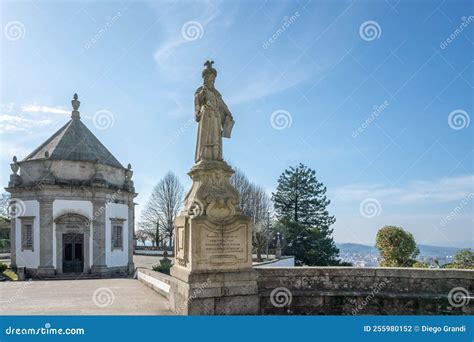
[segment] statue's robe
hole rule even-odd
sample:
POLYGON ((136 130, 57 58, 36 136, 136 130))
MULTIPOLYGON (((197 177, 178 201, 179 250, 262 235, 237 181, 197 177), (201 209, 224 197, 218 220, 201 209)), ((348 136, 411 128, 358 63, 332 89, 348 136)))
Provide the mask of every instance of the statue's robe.
POLYGON ((222 132, 223 126, 226 116, 232 116, 227 106, 222 99, 221 95, 215 88, 211 89, 205 86, 198 88, 195 94, 195 119, 199 123, 195 156, 196 163, 202 160, 222 160, 222 132))

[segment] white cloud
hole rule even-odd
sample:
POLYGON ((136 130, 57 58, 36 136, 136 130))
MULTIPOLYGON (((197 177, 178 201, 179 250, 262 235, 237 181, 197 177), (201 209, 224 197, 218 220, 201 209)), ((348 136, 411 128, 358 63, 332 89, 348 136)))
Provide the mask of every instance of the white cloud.
POLYGON ((43 106, 41 105, 32 104, 28 105, 24 105, 20 108, 23 112, 34 113, 43 113, 62 114, 70 114, 70 111, 68 111, 62 108, 56 107, 43 106))
POLYGON ((186 65, 191 65, 188 63, 183 63, 183 59, 192 60, 190 52, 197 48, 203 48, 203 45, 208 46, 210 39, 207 29, 207 25, 220 15, 219 3, 209 2, 207 4, 199 3, 200 4, 185 3, 182 8, 177 3, 164 4, 160 4, 158 11, 163 29, 165 35, 155 53, 154 58, 161 71, 165 74, 176 76, 185 76, 196 70, 186 69, 186 65), (186 40, 182 33, 183 25, 192 21, 199 23, 199 26, 194 28, 198 31, 197 33, 201 38, 193 42, 186 40), (190 13, 196 13, 197 17, 190 16, 190 13), (176 58, 177 54, 180 57, 176 58))
POLYGON ((373 244, 378 230, 385 225, 393 225, 402 227, 414 234, 417 243, 450 246, 464 246, 472 241, 472 195, 474 191, 474 175, 466 175, 441 178, 429 181, 412 181, 403 186, 396 187, 379 184, 351 184, 337 188, 329 192, 328 196, 332 202, 330 208, 331 213, 335 214, 337 220, 334 226, 334 236, 337 241, 348 241, 366 244, 373 244), (367 198, 373 198, 380 202, 381 206, 380 214, 369 219, 360 214, 360 203, 367 198))
POLYGON ((52 120, 48 119, 35 120, 14 115, 0 114, 0 133, 28 132, 30 132, 35 127, 48 125, 52 123, 52 120))
POLYGON ((474 192, 474 175, 465 175, 461 176, 443 178, 431 181, 413 181, 404 186, 398 187, 392 187, 379 184, 351 184, 337 188, 331 192, 331 198, 338 202, 361 201, 367 198, 374 198, 382 202, 390 204, 407 204, 424 202, 445 203, 462 200, 469 194, 474 192))
POLYGON ((278 73, 275 72, 266 74, 261 71, 259 77, 252 77, 247 80, 242 88, 230 91, 231 95, 227 101, 231 104, 237 104, 263 98, 283 91, 294 87, 309 78, 309 74, 303 74, 297 75, 295 72, 283 77, 278 73))
POLYGON ((56 123, 62 116, 58 117, 58 114, 69 114, 69 112, 60 107, 54 107, 35 104, 29 104, 18 106, 14 103, 9 103, 7 104, 0 104, 0 134, 5 134, 22 132, 31 134, 38 128, 56 123))
POLYGON ((0 151, 0 160, 4 161, 11 162, 13 156, 17 156, 20 161, 23 158, 31 152, 26 148, 18 143, 14 143, 6 141, 2 141, 0 151))
MULTIPOLYGON (((200 67, 206 58, 212 58, 218 61, 227 53, 221 49, 237 42, 229 43, 237 32, 233 30, 240 24, 234 23, 245 10, 240 4, 227 2, 209 2, 204 5, 200 3, 195 5, 188 3, 181 7, 174 3, 169 6, 161 4, 157 10, 162 28, 163 36, 159 38, 159 44, 154 54, 155 61, 162 76, 170 81, 181 80, 181 84, 187 82, 193 76, 200 73, 200 67), (184 24, 191 21, 197 21, 202 27, 202 38, 191 41, 186 40, 182 34, 182 28, 184 24)), ((260 38, 256 36, 238 42, 238 48, 233 60, 229 60, 235 73, 227 73, 227 83, 225 84, 220 80, 217 87, 224 95, 228 103, 232 105, 266 97, 292 88, 315 75, 297 64, 291 66, 291 70, 283 74, 280 68, 283 58, 279 56, 272 60, 258 52, 261 47, 260 38), (249 51, 249 59, 240 59, 239 51, 249 51)), ((282 18, 290 13, 286 5, 276 5, 271 8, 276 14, 271 18, 279 18, 278 20, 269 22, 267 28, 269 35, 282 25, 282 18)), ((189 103, 179 96, 174 102, 189 103)), ((189 89, 180 89, 180 93, 189 89)), ((216 65, 218 70, 223 66, 216 65)))

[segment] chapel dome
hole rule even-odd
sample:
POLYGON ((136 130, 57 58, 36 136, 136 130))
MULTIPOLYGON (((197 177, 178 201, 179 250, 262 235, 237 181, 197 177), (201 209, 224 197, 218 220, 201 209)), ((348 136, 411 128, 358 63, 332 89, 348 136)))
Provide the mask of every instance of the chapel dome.
POLYGON ((40 159, 44 159, 46 151, 49 155, 49 160, 55 160, 80 161, 89 161, 121 168, 125 168, 122 165, 102 143, 97 138, 78 117, 74 117, 26 157, 22 161, 28 161, 40 159))
POLYGON ((80 105, 77 94, 73 94, 75 98, 71 101, 73 109, 70 120, 56 132, 22 160, 18 161, 15 155, 11 165, 13 173, 9 183, 9 187, 29 187, 41 185, 68 185, 86 187, 84 186, 118 189, 134 192, 132 177, 133 172, 129 163, 126 169, 86 126, 81 120, 78 109, 80 105))

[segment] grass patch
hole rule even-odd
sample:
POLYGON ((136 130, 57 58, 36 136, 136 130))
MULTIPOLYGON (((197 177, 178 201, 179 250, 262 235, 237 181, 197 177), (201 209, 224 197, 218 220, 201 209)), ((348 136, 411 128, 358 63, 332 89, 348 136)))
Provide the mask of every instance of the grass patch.
POLYGON ((8 270, 5 270, 2 274, 7 277, 11 280, 15 281, 18 280, 17 274, 10 269, 6 269, 8 270))

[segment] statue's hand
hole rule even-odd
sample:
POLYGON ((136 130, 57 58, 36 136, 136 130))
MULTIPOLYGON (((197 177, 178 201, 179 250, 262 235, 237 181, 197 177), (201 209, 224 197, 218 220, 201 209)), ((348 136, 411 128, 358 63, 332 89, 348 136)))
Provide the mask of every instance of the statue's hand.
POLYGON ((201 111, 197 111, 195 115, 195 118, 198 123, 200 120, 202 115, 201 111))

